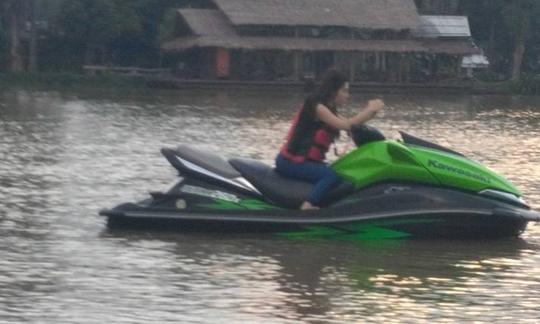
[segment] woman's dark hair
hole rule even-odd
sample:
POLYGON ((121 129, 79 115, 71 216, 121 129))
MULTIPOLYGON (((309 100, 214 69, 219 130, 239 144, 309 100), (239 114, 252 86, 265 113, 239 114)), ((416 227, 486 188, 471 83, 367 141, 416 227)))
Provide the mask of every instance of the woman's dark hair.
POLYGON ((314 92, 307 97, 304 103, 304 109, 310 116, 314 116, 316 106, 320 103, 325 105, 335 113, 336 111, 332 101, 336 97, 337 93, 343 86, 347 81, 348 83, 348 78, 342 73, 336 70, 329 70, 324 76, 314 92))

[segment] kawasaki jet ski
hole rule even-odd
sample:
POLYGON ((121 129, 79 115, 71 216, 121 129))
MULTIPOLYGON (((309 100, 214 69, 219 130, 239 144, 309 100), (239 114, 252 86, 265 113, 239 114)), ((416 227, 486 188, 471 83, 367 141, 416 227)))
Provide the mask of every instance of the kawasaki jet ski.
POLYGON ((149 198, 135 203, 125 203, 99 213, 107 217, 108 228, 171 229, 185 231, 229 232, 267 232, 295 237, 388 238, 493 238, 519 236, 530 221, 540 222, 540 213, 534 211, 522 200, 520 192, 510 182, 478 163, 457 152, 402 132, 400 140, 387 140, 377 129, 363 125, 352 128, 351 135, 357 147, 333 163, 332 167, 343 179, 324 200, 319 210, 298 211, 299 206, 308 197, 314 185, 294 179, 282 177, 271 167, 257 160, 244 158, 226 159, 219 155, 190 146, 182 145, 176 148, 164 148, 160 151, 180 175, 176 184, 164 192, 151 192, 149 198))

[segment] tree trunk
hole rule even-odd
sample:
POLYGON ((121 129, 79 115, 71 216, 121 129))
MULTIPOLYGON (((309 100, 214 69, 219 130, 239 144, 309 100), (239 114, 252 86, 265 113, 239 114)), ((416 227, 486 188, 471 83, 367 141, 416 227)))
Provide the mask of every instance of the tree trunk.
POLYGON ((496 24, 497 26, 496 18, 494 14, 494 12, 492 12, 492 14, 490 18, 490 28, 488 46, 487 51, 490 58, 493 58, 495 53, 496 30, 496 24))
POLYGON ((19 12, 17 7, 12 7, 11 13, 8 14, 10 35, 10 42, 9 59, 10 71, 15 73, 23 71, 23 60, 20 51, 19 19, 19 12))
POLYGON ((530 24, 530 19, 529 12, 521 11, 520 24, 518 27, 516 38, 516 43, 514 49, 513 55, 511 76, 512 80, 518 80, 521 75, 521 69, 526 48, 526 40, 529 32, 530 24))
POLYGON ((512 66, 512 70, 511 77, 514 81, 519 79, 521 74, 521 68, 523 60, 523 58, 525 50, 525 42, 524 37, 520 37, 517 41, 517 43, 514 49, 512 66))

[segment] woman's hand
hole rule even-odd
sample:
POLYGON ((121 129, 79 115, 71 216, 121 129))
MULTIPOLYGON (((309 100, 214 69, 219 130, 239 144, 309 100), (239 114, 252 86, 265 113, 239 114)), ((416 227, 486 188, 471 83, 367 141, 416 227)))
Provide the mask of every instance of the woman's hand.
POLYGON ((384 106, 384 102, 380 99, 374 99, 369 101, 367 106, 356 115, 351 118, 342 118, 337 116, 332 112, 323 104, 318 104, 316 110, 317 118, 333 128, 341 130, 349 131, 352 125, 362 124, 368 121, 374 117, 384 106))
POLYGON ((337 157, 341 157, 347 154, 350 150, 350 148, 348 144, 346 147, 340 147, 336 145, 334 148, 334 155, 337 157))
POLYGON ((369 101, 366 107, 360 111, 357 115, 350 119, 351 125, 360 124, 362 124, 368 121, 374 117, 384 106, 384 102, 380 99, 374 99, 369 101))
POLYGON ((384 102, 380 99, 373 99, 368 102, 368 104, 365 109, 369 112, 374 115, 378 113, 384 106, 384 102))

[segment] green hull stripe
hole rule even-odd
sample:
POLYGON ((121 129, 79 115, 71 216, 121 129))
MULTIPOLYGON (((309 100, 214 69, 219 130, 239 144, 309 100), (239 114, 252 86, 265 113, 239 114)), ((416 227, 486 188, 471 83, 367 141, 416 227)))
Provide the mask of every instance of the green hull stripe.
POLYGON ((217 210, 275 210, 279 210, 282 208, 277 207, 255 199, 244 199, 237 203, 229 201, 216 199, 213 203, 205 204, 197 204, 194 206, 205 208, 217 210))
POLYGON ((410 233, 393 229, 385 228, 385 226, 389 226, 413 224, 428 224, 441 222, 444 220, 438 219, 399 219, 397 220, 382 220, 356 224, 351 224, 339 227, 321 226, 309 226, 303 231, 280 233, 277 235, 293 239, 305 239, 328 238, 343 240, 360 241, 365 240, 388 239, 393 239, 411 237, 410 233))
POLYGON ((277 234, 281 236, 292 239, 316 239, 327 238, 352 241, 358 241, 380 239, 393 239, 411 237, 409 233, 398 231, 370 225, 364 225, 362 226, 358 225, 356 231, 349 231, 351 230, 324 226, 309 226, 305 231, 282 233, 277 234))

